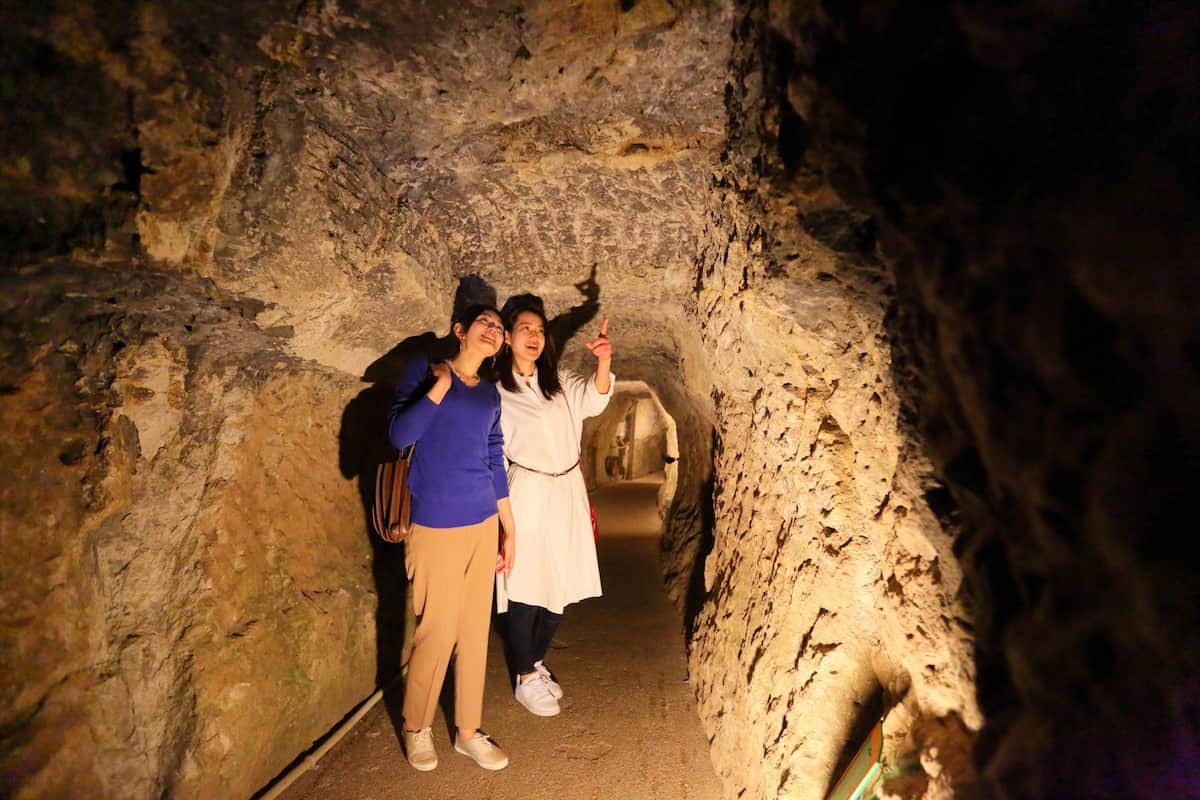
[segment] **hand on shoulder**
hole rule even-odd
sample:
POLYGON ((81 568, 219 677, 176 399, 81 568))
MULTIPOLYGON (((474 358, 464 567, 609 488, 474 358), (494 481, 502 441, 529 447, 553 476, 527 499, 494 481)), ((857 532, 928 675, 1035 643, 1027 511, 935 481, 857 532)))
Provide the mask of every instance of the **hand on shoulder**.
POLYGON ((429 370, 435 379, 426 396, 435 403, 439 405, 451 388, 450 368, 446 362, 437 362, 429 364, 429 370))

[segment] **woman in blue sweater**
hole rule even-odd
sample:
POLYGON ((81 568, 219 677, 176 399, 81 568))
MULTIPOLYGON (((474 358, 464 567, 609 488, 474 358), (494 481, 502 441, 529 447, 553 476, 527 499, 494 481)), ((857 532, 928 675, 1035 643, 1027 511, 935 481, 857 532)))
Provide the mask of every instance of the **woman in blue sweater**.
POLYGON ((488 305, 469 308, 452 328, 460 343, 458 353, 448 361, 431 364, 421 357, 409 364, 397 388, 389 419, 389 439, 397 449, 415 443, 410 474, 412 528, 406 543, 406 568, 413 587, 414 610, 419 618, 409 662, 403 708, 405 750, 412 766, 425 772, 438 766, 432 735, 432 724, 449 660, 455 653, 455 750, 474 759, 483 768, 497 770, 507 766, 508 758, 480 729, 494 573, 513 569, 515 532, 510 510, 500 422, 500 401, 495 385, 478 375, 484 361, 495 356, 504 343, 504 332, 498 312, 488 305), (498 551, 499 523, 503 525, 504 540, 498 551))

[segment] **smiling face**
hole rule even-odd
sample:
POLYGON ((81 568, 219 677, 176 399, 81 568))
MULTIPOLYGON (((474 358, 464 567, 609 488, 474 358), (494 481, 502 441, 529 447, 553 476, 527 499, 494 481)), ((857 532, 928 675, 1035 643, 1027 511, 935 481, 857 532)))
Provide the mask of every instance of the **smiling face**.
POLYGON ((498 313, 490 309, 485 309, 464 327, 460 324, 455 324, 455 331, 459 336, 462 350, 476 353, 482 358, 494 356, 499 351, 505 340, 504 330, 498 313))
POLYGON ((539 315, 532 311, 522 311, 514 320, 512 330, 504 336, 512 350, 514 364, 522 374, 528 374, 545 347, 545 322, 539 315))

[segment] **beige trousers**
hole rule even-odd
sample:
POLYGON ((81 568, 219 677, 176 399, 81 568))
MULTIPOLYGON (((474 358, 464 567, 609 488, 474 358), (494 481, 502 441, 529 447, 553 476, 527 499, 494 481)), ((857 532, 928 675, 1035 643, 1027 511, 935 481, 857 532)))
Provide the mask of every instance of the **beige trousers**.
POLYGON ((466 731, 480 727, 496 558, 498 550, 498 517, 494 515, 475 525, 452 528, 430 528, 414 524, 406 542, 406 569, 412 585, 413 610, 418 617, 407 673, 403 712, 406 729, 415 730, 432 725, 449 661, 455 652, 455 724, 466 731))

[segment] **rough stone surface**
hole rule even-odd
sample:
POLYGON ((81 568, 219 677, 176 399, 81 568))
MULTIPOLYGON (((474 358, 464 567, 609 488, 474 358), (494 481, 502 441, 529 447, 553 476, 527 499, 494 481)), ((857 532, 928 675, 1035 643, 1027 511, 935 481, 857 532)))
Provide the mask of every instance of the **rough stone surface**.
MULTIPOLYGON (((983 723, 973 697, 972 642, 952 536, 931 511, 925 493, 939 486, 902 418, 886 318, 895 303, 890 271, 876 259, 871 236, 853 235, 862 221, 831 192, 817 164, 789 170, 770 146, 780 139, 778 118, 756 125, 751 113, 772 82, 758 36, 747 36, 735 56, 737 91, 731 94, 731 116, 747 122, 732 131, 729 169, 715 187, 714 215, 698 285, 699 318, 713 373, 717 434, 712 551, 704 566, 703 603, 693 624, 692 669, 717 764, 731 795, 821 797, 827 792, 848 747, 856 748, 874 722, 886 715, 887 755, 894 769, 922 776, 949 761, 969 762, 970 733, 983 723), (756 188, 752 161, 775 177, 756 188), (953 736, 922 736, 939 723, 957 733, 953 736), (800 230, 796 218, 822 221, 800 230), (920 767, 922 753, 932 753, 931 764, 920 767)), ((970 768, 953 776, 956 791, 969 791, 974 778, 970 768)), ((750 32, 762 19, 753 11, 745 19, 750 32)))
POLYGON ((13 797, 234 797, 250 795, 372 689, 375 672, 375 587, 356 489, 337 472, 339 411, 356 387, 351 380, 293 357, 246 319, 256 311, 202 282, 60 264, 3 278, 3 416, 7 428, 0 465, 3 472, 2 603, 4 794, 13 797))
POLYGON ((769 5, 794 131, 787 150, 824 166, 843 194, 879 221, 883 248, 896 265, 899 384, 911 398, 930 454, 963 518, 956 547, 974 599, 978 698, 987 721, 976 750, 987 796, 1015 798, 1188 796, 1199 786, 1200 598, 1176 521, 1190 516, 1190 491, 1200 470, 1200 374, 1197 370, 1200 296, 1197 179, 1200 175, 1197 83, 1180 78, 1197 70, 1197 9, 1160 1, 1101 9, 1079 4, 822 3, 769 5))
POLYGON ((394 355, 445 333, 456 287, 543 293, 573 369, 591 370, 580 342, 608 314, 621 378, 649 385, 678 426, 680 469, 660 548, 669 592, 682 610, 700 708, 727 796, 820 796, 873 717, 886 716, 892 797, 1163 797, 1196 785, 1196 587, 1175 547, 1200 446, 1196 268, 1196 11, 1152 1, 1128 13, 1022 3, 978 9, 958 3, 487 1, 445 5, 390 0, 190 3, 68 0, 4 10, 0 46, 11 123, 0 133, 4 290, 3 594, 0 777, 12 796, 248 796, 369 689, 389 662, 387 629, 397 620, 389 556, 366 543, 360 502, 394 355))

